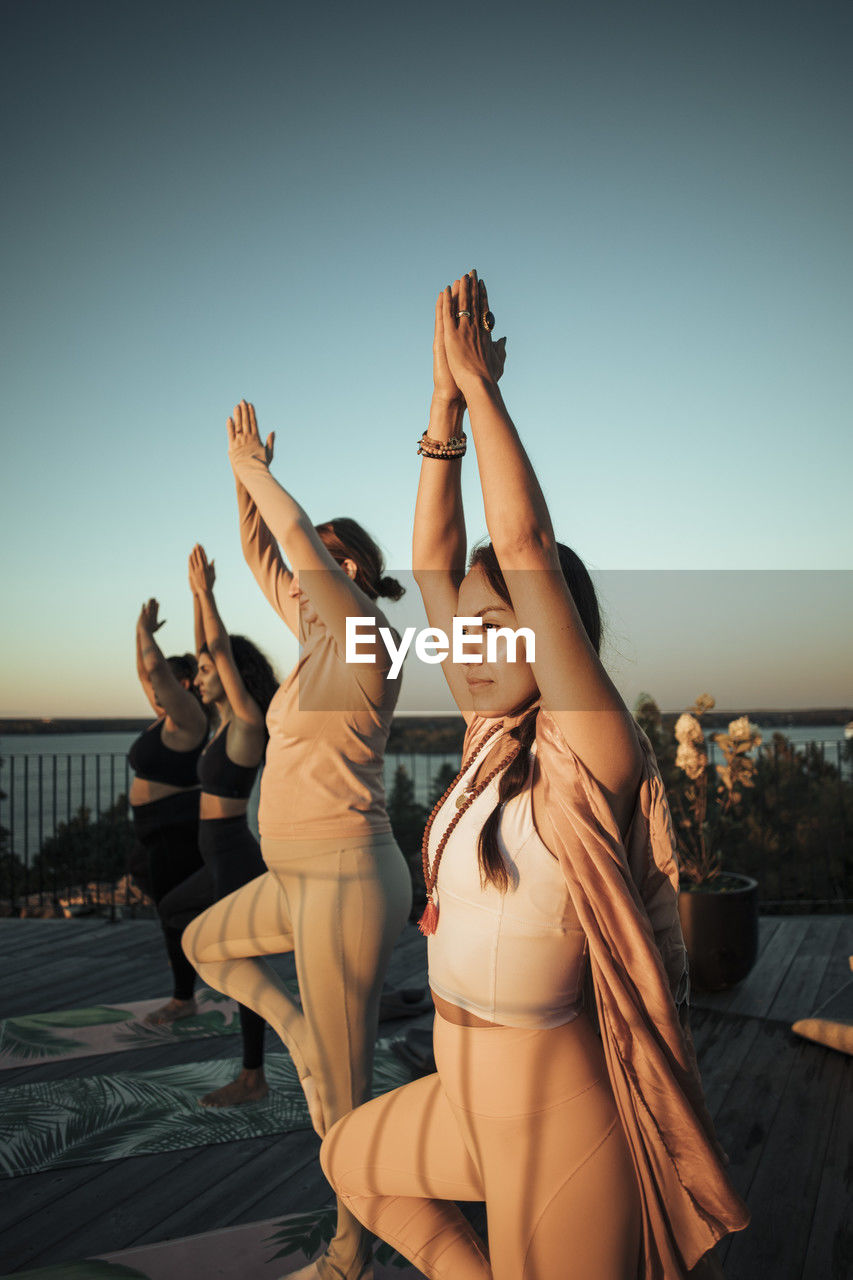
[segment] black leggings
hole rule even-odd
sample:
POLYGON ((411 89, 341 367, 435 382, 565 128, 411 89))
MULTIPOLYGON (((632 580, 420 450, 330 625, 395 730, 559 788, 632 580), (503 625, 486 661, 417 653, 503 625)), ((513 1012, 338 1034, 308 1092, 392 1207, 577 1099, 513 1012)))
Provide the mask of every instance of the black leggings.
POLYGON ((215 901, 212 879, 204 867, 198 844, 200 790, 194 789, 180 792, 132 808, 137 847, 130 860, 134 877, 153 899, 161 919, 167 953, 173 976, 173 997, 188 1001, 193 995, 197 975, 181 948, 181 936, 187 924, 215 901), (196 884, 196 899, 191 903, 183 898, 176 906, 172 901, 175 891, 203 871, 206 880, 196 884))
MULTIPOLYGON (((173 920, 182 921, 181 930, 204 909, 267 871, 258 844, 248 827, 246 815, 229 818, 201 820, 198 825, 198 843, 204 866, 171 892, 164 903, 173 920), (199 906, 207 893, 213 894, 199 906)), ((266 1023, 260 1016, 243 1005, 238 1005, 243 1041, 243 1066, 247 1069, 259 1069, 263 1063, 263 1048, 266 1023)))

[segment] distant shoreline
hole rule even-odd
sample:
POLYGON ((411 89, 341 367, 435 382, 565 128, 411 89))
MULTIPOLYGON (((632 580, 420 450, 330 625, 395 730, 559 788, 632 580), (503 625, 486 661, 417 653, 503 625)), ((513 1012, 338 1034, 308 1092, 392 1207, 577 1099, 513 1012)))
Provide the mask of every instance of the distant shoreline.
POLYGON ((142 718, 121 717, 103 718, 0 718, 0 736, 82 733, 108 733, 139 732, 152 722, 152 715, 142 718))
MULTIPOLYGON (((458 749, 463 735, 463 724, 460 715, 415 715, 398 714, 393 721, 388 746, 389 752, 458 749)), ((140 732, 152 721, 150 717, 77 718, 32 718, 14 717, 0 718, 0 738, 27 735, 118 733, 140 732)), ((759 709, 714 710, 702 716, 705 728, 723 728, 733 719, 745 714, 764 729, 779 729, 817 725, 834 725, 843 726, 853 719, 853 707, 789 710, 759 709)), ((663 712, 662 717, 665 728, 671 728, 680 712, 663 712)))

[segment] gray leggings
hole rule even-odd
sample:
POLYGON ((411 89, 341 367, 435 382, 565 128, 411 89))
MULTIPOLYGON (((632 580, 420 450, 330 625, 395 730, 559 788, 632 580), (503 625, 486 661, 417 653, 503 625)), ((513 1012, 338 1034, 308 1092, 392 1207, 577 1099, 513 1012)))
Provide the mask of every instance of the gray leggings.
MULTIPOLYGON (((407 919, 411 904, 411 880, 405 860, 391 834, 293 842, 261 839, 267 872, 209 908, 186 928, 182 940, 187 955, 205 982, 254 1010, 280 1035, 293 1059, 301 1080, 311 1075, 319 1093, 326 1127, 369 1098, 381 989, 393 946, 407 919), (301 1011, 278 976, 262 957, 294 951, 302 1006, 301 1011)), ((321 1265, 324 1275, 354 1280, 367 1265, 371 1238, 339 1201, 338 1231, 321 1265)))

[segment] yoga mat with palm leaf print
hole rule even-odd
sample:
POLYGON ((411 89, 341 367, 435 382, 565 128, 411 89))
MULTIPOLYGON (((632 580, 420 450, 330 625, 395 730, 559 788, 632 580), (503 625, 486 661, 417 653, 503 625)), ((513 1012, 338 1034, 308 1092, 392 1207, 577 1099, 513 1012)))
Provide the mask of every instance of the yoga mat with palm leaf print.
MULTIPOLYGON (((0 1176, 10 1177, 79 1164, 85 1164, 241 1140, 310 1127, 310 1119, 294 1065, 288 1053, 269 1055, 264 1065, 271 1092, 264 1100, 241 1107, 217 1109, 200 1107, 197 1098, 232 1081, 239 1065, 234 1058, 166 1067, 147 1072, 120 1073, 12 1086, 0 1092, 0 1176)), ((384 1042, 377 1043, 373 1085, 377 1095, 409 1081, 410 1075, 384 1042)))
POLYGON ((166 1002, 162 998, 139 1002, 19 1016, 0 1021, 0 1070, 55 1061, 214 1036, 237 1034, 240 1030, 236 1002, 213 990, 203 989, 196 994, 197 1013, 167 1025, 150 1025, 143 1019, 166 1002))
MULTIPOLYGON (((166 1003, 163 998, 123 1004, 17 1016, 0 1021, 0 1070, 138 1048, 239 1033, 240 1029, 236 1003, 228 997, 213 990, 201 989, 196 995, 197 1013, 167 1025, 153 1026, 145 1022, 147 1015, 166 1003)), ((380 1008, 380 1020, 417 1015, 431 1009, 431 1002, 422 989, 387 990, 380 1008)), ((296 1001, 301 1001, 296 979, 284 979, 285 984, 296 1001)))
MULTIPOLYGON (((323 1208, 274 1220, 261 1221, 184 1238, 136 1247, 89 1260, 62 1264, 15 1273, 15 1280, 193 1280, 198 1276, 210 1280, 277 1280, 304 1265, 328 1244, 335 1232, 336 1212, 334 1208, 323 1208)), ((374 1280, 414 1280, 422 1275, 386 1243, 376 1242, 374 1258, 374 1280)))
MULTIPOLYGON (((151 1280, 148 1274, 128 1266, 99 1259, 93 1259, 70 1263, 65 1263, 14 1273, 17 1280, 151 1280)), ((8 1277, 2 1277, 0 1280, 8 1280, 8 1277)))
MULTIPOLYGON (((239 1034, 240 1026, 236 1002, 215 990, 202 988, 195 995, 197 1013, 166 1025, 150 1025, 144 1019, 165 1003, 164 998, 123 1004, 17 1016, 0 1021, 0 1070, 53 1061, 115 1052, 209 1037, 239 1034)), ((294 979, 284 983, 298 1002, 298 985, 294 979)))

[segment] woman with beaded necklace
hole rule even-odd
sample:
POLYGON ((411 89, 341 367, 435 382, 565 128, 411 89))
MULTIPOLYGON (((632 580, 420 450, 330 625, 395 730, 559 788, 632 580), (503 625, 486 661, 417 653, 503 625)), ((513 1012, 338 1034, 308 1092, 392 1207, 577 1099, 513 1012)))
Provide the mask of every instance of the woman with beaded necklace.
POLYGON ((431 815, 424 838, 430 983, 436 1007, 434 1038, 438 1072, 366 1104, 331 1128, 320 1152, 328 1178, 354 1214, 434 1280, 671 1280, 697 1266, 720 1237, 747 1224, 748 1212, 728 1182, 704 1102, 686 1020, 687 973, 676 907, 677 874, 668 810, 653 755, 599 660, 600 622, 594 587, 577 555, 556 542, 544 496, 498 390, 506 343, 493 343, 486 290, 473 271, 438 296, 434 346, 434 390, 415 515, 413 563, 430 624, 449 633, 455 616, 467 631, 469 661, 443 668, 467 726, 461 772, 431 815), (474 552, 467 574, 459 460, 467 446, 460 424, 468 407, 491 544, 474 552), (488 1214, 488 1249, 453 1201, 485 1200, 488 1214), (516 662, 503 628, 532 631, 535 651, 516 662))

